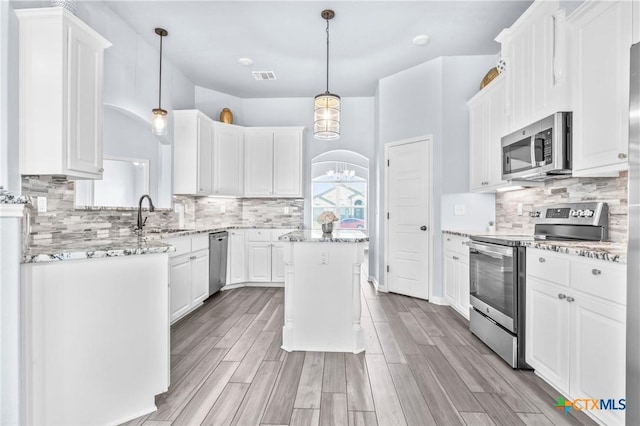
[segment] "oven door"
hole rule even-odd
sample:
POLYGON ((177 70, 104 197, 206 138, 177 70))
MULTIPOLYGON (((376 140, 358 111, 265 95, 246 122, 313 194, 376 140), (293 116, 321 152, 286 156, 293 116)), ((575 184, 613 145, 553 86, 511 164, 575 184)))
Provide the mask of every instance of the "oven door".
POLYGON ((469 242, 470 252, 470 303, 477 311, 490 318, 507 330, 515 334, 516 330, 517 306, 517 281, 518 277, 517 260, 517 248, 485 243, 469 242))

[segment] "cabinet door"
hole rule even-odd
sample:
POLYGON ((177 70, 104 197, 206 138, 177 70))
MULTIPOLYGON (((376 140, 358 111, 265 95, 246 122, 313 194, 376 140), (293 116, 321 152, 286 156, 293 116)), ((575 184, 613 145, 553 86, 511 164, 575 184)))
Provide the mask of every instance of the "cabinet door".
POLYGON ((485 128, 484 109, 485 105, 484 96, 473 100, 469 105, 469 122, 470 133, 469 137, 470 145, 470 189, 474 192, 482 192, 486 183, 484 173, 485 168, 484 153, 484 138, 485 128))
POLYGON ((547 283, 527 275, 526 300, 526 338, 526 362, 530 365, 546 380, 565 394, 569 392, 569 347, 570 343, 569 314, 569 305, 566 301, 568 289, 547 283))
POLYGON ((256 196, 261 197, 268 196, 272 196, 273 192, 273 133, 270 131, 253 131, 245 133, 245 197, 256 196))
POLYGON ((629 78, 631 34, 631 1, 619 1, 587 2, 570 16, 571 39, 570 45, 574 55, 572 77, 574 81, 573 91, 574 103, 573 172, 574 176, 595 176, 608 172, 614 172, 627 169, 628 136, 629 78))
POLYGON ((484 144, 484 174, 489 186, 499 186, 505 183, 502 177, 502 154, 501 139, 506 133, 505 94, 505 84, 503 78, 491 83, 490 91, 486 100, 485 109, 487 113, 485 117, 486 137, 484 144))
POLYGON ((73 26, 68 26, 68 45, 68 70, 66 83, 68 92, 67 105, 68 116, 67 141, 67 166, 69 170, 94 174, 99 178, 102 174, 102 122, 103 106, 102 97, 103 71, 103 57, 102 48, 98 47, 94 38, 73 26))
POLYGON ((272 264, 271 268, 272 272, 271 281, 274 282, 285 282, 285 274, 284 251, 284 243, 272 243, 272 251, 271 255, 272 259, 272 264))
POLYGON ((529 124, 531 112, 531 89, 532 85, 530 80, 531 70, 530 71, 531 63, 530 55, 531 49, 531 39, 526 28, 521 28, 509 34, 509 40, 505 47, 507 67, 505 71, 506 79, 506 96, 508 120, 508 133, 529 124))
POLYGON ((248 272, 248 282, 271 282, 271 243, 254 243, 250 242, 248 245, 248 261, 249 265, 248 272))
POLYGON ((246 281, 245 245, 245 234, 241 231, 230 231, 229 236, 228 271, 228 284, 234 284, 246 281))
POLYGON ((170 321, 173 322, 182 317, 185 313, 189 311, 191 304, 191 262, 188 255, 183 257, 175 258, 170 260, 170 321))
MULTIPOLYGON (((585 398, 599 399, 597 398, 614 399, 618 408, 618 400, 625 397, 625 373, 626 311, 622 305, 605 302, 600 299, 573 290, 571 295, 575 301, 566 304, 571 306, 571 327, 569 336, 572 343, 570 389, 569 394, 572 399, 585 398)), ((624 424, 624 411, 616 410, 595 410, 591 412, 605 424, 624 424)))
POLYGON ((444 290, 444 298, 451 306, 455 306, 457 304, 458 294, 458 287, 456 269, 456 260, 453 258, 454 254, 445 250, 444 255, 444 266, 443 270, 444 290))
POLYGON ((191 257, 191 294, 192 308, 202 303, 209 295, 209 249, 205 250, 201 250, 195 253, 191 257))
POLYGON ((201 117, 198 117, 198 134, 197 138, 198 144, 197 167, 197 193, 203 195, 208 195, 213 193, 212 185, 213 143, 213 132, 212 125, 205 119, 201 117))
POLYGON ((468 261, 461 257, 456 262, 456 278, 458 289, 458 296, 456 305, 459 312, 468 320, 469 318, 470 298, 469 269, 469 265, 468 261))
POLYGON ((213 169, 214 179, 214 185, 213 192, 217 195, 228 195, 239 196, 243 194, 244 182, 244 147, 243 134, 242 130, 235 127, 224 126, 220 125, 215 127, 214 160, 214 165, 213 169))
POLYGON ((275 196, 294 197, 298 197, 302 196, 302 136, 300 131, 289 131, 279 130, 274 132, 273 147, 273 191, 275 196))

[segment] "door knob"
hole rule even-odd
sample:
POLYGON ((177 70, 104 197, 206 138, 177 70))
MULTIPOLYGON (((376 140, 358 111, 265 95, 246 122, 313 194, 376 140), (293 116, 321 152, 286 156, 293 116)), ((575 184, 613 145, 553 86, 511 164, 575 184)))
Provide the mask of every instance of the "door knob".
POLYGON ((420 227, 420 230, 425 231, 427 230, 427 226, 424 225, 420 227))

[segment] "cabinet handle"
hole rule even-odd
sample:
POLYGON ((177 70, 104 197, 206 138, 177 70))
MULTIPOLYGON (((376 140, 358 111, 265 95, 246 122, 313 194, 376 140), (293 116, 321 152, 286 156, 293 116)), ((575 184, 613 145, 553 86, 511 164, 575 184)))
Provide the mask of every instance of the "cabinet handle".
POLYGON ((566 299, 568 297, 564 294, 560 293, 558 294, 558 298, 562 300, 562 299, 566 299))
POLYGON ((450 238, 445 239, 448 241, 451 241, 450 238))
POLYGON ((546 262, 546 259, 542 257, 541 257, 538 259, 540 263, 542 263, 546 262))
POLYGON ((98 171, 101 173, 104 172, 104 168, 100 168, 98 171))
POLYGON ((194 255, 192 256, 190 256, 191 261, 192 260, 194 260, 198 257, 194 255))
POLYGON ((598 276, 596 275, 601 275, 602 271, 598 269, 594 269, 596 268, 592 269, 592 271, 591 271, 593 275, 598 276))
POLYGON ((459 260, 460 259, 456 256, 453 256, 454 261, 455 260, 459 260))
POLYGON ((570 303, 575 301, 575 298, 570 296, 565 300, 570 303))
POLYGON ((627 154, 623 153, 619 153, 618 156, 619 159, 623 159, 627 158, 627 154))

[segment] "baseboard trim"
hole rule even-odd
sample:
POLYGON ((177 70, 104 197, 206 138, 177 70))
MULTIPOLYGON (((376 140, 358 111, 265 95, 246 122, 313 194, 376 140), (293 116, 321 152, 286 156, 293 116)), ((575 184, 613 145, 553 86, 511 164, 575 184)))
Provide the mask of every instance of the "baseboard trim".
POLYGON ((224 291, 229 290, 246 287, 265 287, 280 288, 284 288, 284 282, 246 282, 242 283, 238 283, 226 285, 221 288, 220 291, 224 291))
POLYGON ((444 306, 448 306, 450 305, 444 298, 440 297, 430 297, 428 301, 433 304, 444 306))
POLYGON ((380 284, 374 276, 369 276, 368 281, 372 283, 376 291, 381 292, 387 293, 388 292, 386 288, 386 287, 381 286, 380 284))

